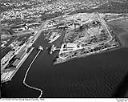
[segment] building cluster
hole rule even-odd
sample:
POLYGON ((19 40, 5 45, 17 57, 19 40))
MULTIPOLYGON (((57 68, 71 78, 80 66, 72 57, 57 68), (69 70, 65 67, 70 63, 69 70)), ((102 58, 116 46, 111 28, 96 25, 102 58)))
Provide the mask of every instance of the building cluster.
POLYGON ((13 4, 13 5, 17 6, 17 7, 1 13, 1 18, 2 16, 1 20, 10 20, 8 19, 12 20, 18 18, 24 19, 28 17, 32 17, 38 15, 39 18, 43 13, 49 14, 52 14, 56 12, 61 12, 65 13, 67 12, 71 12, 78 9, 84 8, 88 8, 99 5, 107 1, 101 2, 103 0, 98 0, 99 2, 87 0, 83 1, 75 0, 76 1, 66 0, 58 0, 55 2, 51 3, 47 3, 45 0, 45 2, 42 0, 43 1, 38 0, 40 1, 34 1, 36 2, 32 1, 24 2, 22 1, 18 3, 16 2, 14 3, 2 3, 5 5, 9 5, 11 6, 13 4))

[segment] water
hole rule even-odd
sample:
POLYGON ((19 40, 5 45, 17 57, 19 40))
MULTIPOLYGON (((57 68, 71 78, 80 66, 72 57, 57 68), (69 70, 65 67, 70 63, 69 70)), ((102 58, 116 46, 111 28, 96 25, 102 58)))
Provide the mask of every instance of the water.
MULTIPOLYGON (((125 49, 119 49, 115 51, 107 52, 100 54, 92 55, 88 56, 88 57, 75 59, 61 64, 55 65, 53 67, 52 63, 54 59, 56 55, 57 54, 49 55, 47 50, 43 50, 45 51, 43 53, 42 51, 33 64, 29 72, 26 82, 32 86, 37 87, 42 89, 44 93, 42 97, 112 97, 112 96, 116 91, 121 83, 121 82, 127 73, 128 71, 128 62, 127 64, 128 56, 128 49, 123 48, 125 49)), ((36 54, 37 54, 38 50, 35 49, 21 67, 14 77, 12 81, 2 85, 2 97, 23 97, 21 98, 28 97, 38 97, 40 93, 37 91, 28 88, 23 85, 22 82, 26 71, 29 65, 36 54)), ((41 44, 45 49, 45 47, 50 46, 44 39, 43 32, 34 45, 37 49, 41 44)), ((57 40, 59 41, 55 42, 57 44, 61 43, 62 40, 57 40)))

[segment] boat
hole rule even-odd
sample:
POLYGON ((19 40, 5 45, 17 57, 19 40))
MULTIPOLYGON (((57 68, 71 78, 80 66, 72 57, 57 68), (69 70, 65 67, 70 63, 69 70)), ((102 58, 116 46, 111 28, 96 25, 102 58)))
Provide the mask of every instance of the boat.
POLYGON ((43 50, 43 47, 41 46, 38 47, 39 50, 43 50))
POLYGON ((51 43, 58 39, 60 36, 58 33, 57 35, 55 35, 51 36, 49 40, 51 40, 47 43, 51 43))

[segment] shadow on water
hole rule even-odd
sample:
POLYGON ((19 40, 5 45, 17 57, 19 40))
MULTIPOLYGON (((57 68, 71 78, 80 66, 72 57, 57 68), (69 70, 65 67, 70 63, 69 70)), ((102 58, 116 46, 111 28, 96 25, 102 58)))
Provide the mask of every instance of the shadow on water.
POLYGON ((128 97, 127 92, 128 94, 128 71, 126 75, 120 84, 119 85, 117 89, 114 93, 112 97, 117 97, 121 98, 128 97))

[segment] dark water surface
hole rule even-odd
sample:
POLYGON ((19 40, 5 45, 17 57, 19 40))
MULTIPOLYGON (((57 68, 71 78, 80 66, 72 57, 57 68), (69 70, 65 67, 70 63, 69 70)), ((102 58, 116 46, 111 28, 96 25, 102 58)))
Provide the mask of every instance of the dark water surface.
MULTIPOLYGON (((54 59, 55 55, 49 55, 47 50, 43 50, 45 51, 43 53, 42 51, 33 64, 28 74, 28 76, 26 82, 31 85, 35 87, 41 88, 43 91, 43 96, 41 97, 112 97, 115 93, 120 85, 123 79, 126 75, 128 71, 128 49, 124 48, 125 49, 119 49, 115 51, 107 52, 101 54, 91 55, 87 57, 83 58, 75 59, 61 64, 55 65, 53 67, 52 63, 53 59, 54 59)), ((36 54, 37 54, 38 50, 36 48, 21 67, 12 80, 12 81, 5 84, 2 84, 2 97, 23 97, 21 98, 28 97, 38 97, 40 93, 38 91, 30 89, 24 86, 22 83, 25 73, 29 65, 36 54)), ((47 46, 49 46, 43 38, 44 38, 43 33, 41 35, 35 43, 34 46, 37 47, 41 44, 44 48, 47 46)), ((60 44, 61 43, 61 39, 54 43, 60 44)))

